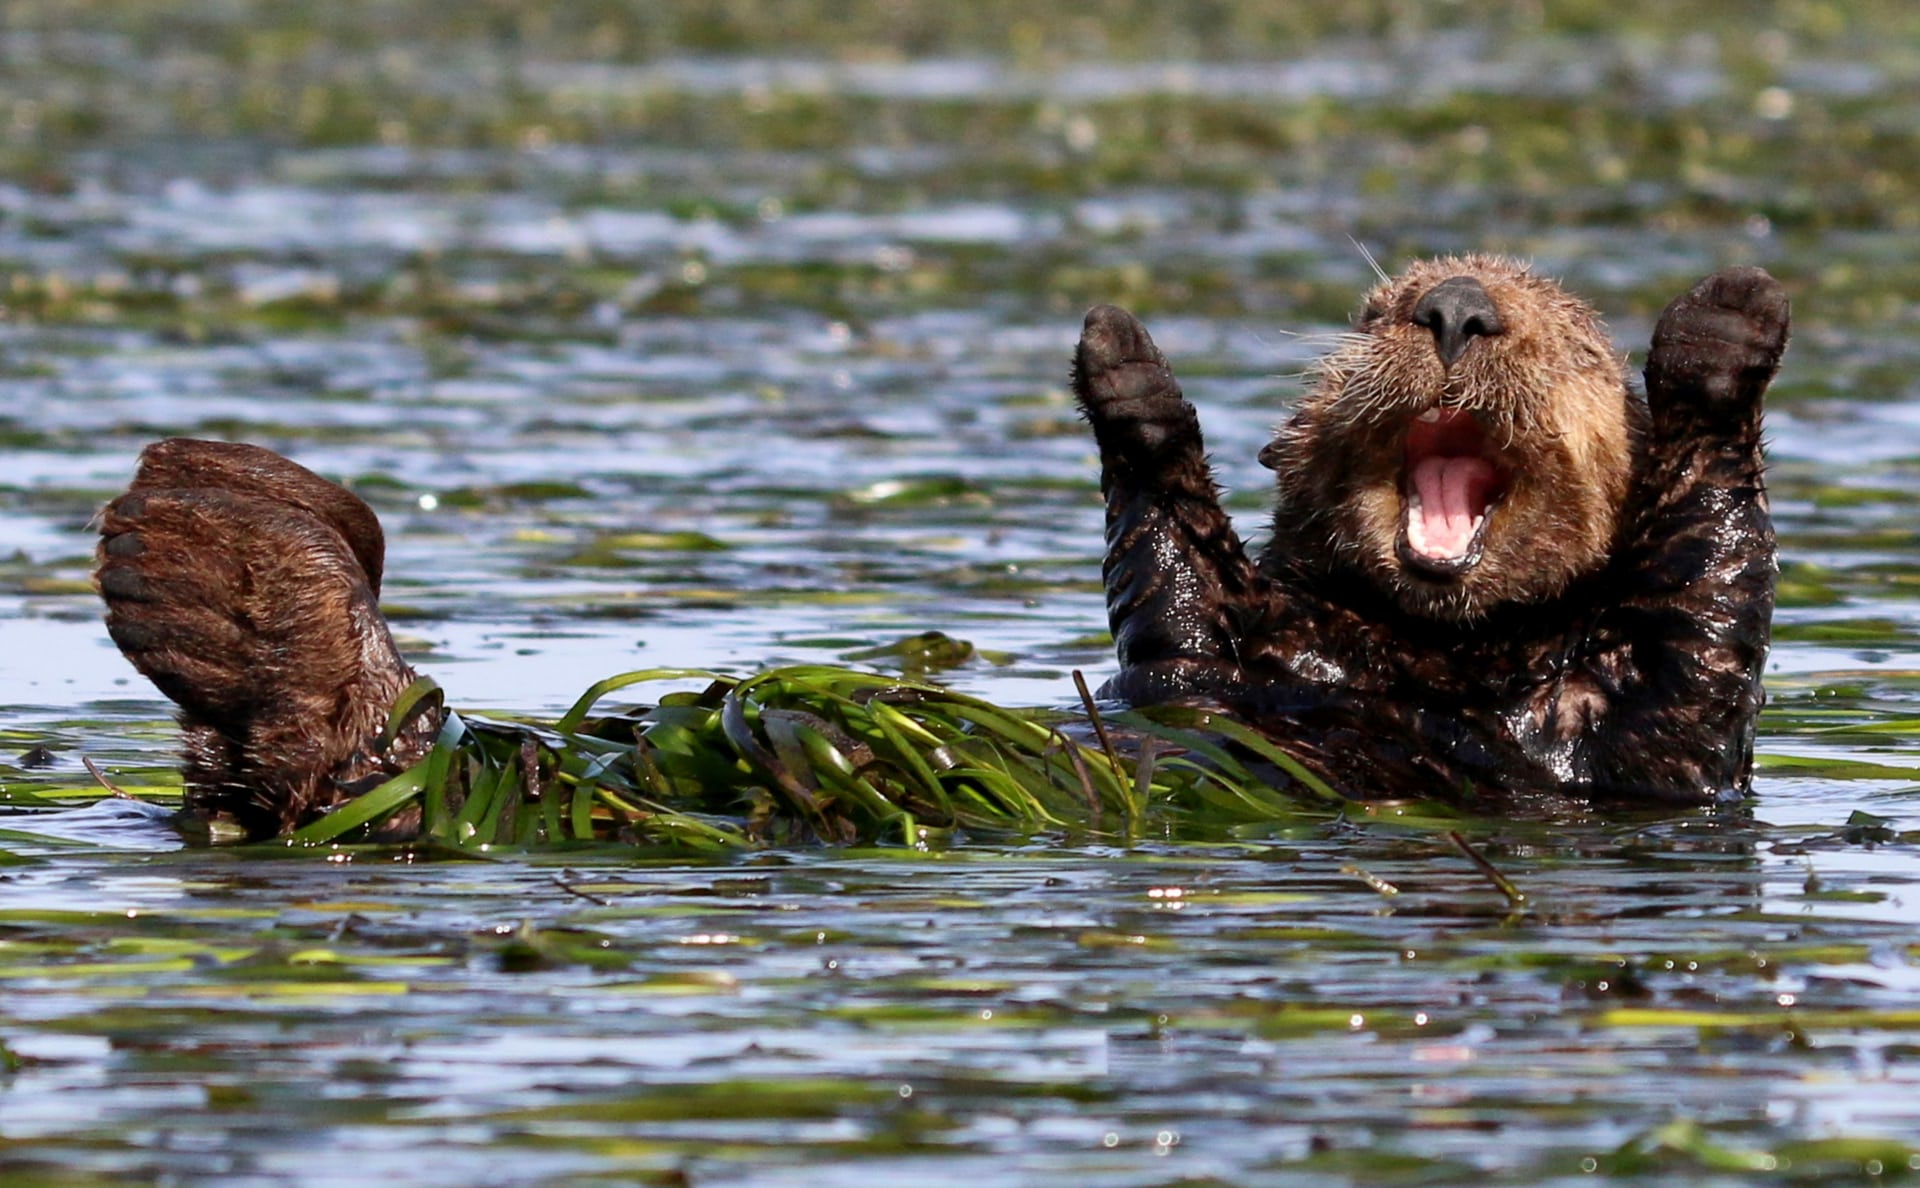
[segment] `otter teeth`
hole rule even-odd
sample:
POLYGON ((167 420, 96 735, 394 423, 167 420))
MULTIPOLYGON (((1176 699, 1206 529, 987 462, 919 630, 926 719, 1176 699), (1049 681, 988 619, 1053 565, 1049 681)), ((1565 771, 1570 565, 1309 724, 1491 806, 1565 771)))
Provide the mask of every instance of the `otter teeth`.
POLYGON ((1424 513, 1422 500, 1417 491, 1409 494, 1409 514, 1407 522, 1407 544, 1417 554, 1437 560, 1457 560, 1464 555, 1485 519, 1485 513, 1473 514, 1463 533, 1450 523, 1438 535, 1449 538, 1445 543, 1431 539, 1427 530, 1428 520, 1424 513))
POLYGON ((1488 492, 1494 480, 1493 466, 1483 458, 1472 456, 1430 456, 1417 462, 1410 472, 1407 493, 1407 543, 1416 555, 1437 561, 1460 561, 1471 552, 1489 507, 1488 492))
POLYGON ((1415 420, 1425 423, 1438 423, 1441 419, 1441 411, 1436 405, 1415 416, 1415 420))

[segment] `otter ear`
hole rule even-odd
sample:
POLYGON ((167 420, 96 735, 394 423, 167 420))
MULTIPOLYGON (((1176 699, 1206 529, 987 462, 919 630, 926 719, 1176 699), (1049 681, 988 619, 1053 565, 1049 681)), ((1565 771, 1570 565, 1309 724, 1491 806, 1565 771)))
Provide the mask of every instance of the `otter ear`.
POLYGON ((1258 462, 1267 469, 1278 471, 1283 463, 1282 451, 1280 441, 1276 438, 1261 449, 1257 456, 1258 462))
POLYGON ((378 596, 384 569, 384 535, 373 509, 348 490, 267 449, 253 445, 172 437, 152 444, 144 450, 130 492, 186 491, 223 491, 239 497, 289 506, 314 516, 339 533, 364 572, 371 591, 378 596))
POLYGON ((1645 374, 1649 406, 1656 416, 1690 411, 1718 416, 1737 416, 1755 411, 1778 366, 1787 342, 1790 318, 1789 302, 1783 287, 1763 269, 1731 268, 1708 276, 1668 306, 1656 326, 1645 374))

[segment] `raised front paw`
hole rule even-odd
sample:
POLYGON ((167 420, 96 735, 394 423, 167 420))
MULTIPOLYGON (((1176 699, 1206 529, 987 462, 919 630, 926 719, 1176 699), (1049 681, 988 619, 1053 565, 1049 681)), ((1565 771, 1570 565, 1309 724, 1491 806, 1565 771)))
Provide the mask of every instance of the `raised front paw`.
POLYGON ((1197 444, 1197 418, 1165 360, 1142 324, 1128 312, 1113 305, 1100 305, 1088 312, 1074 360, 1072 385, 1080 406, 1094 426, 1103 448, 1157 452, 1182 433, 1193 433, 1197 444))
POLYGON ((1736 415, 1756 406, 1778 368, 1788 338, 1790 315, 1788 298, 1783 287, 1762 268, 1731 268, 1710 275, 1668 306, 1656 326, 1646 370, 1648 398, 1656 414, 1685 405, 1717 415, 1736 415))

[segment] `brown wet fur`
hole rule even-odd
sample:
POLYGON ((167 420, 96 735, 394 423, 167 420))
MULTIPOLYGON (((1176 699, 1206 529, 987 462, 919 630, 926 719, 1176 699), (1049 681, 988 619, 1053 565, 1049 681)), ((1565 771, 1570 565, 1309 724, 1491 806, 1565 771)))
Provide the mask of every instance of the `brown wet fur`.
POLYGON ((1787 343, 1786 293, 1760 269, 1729 269, 1706 278, 1666 307, 1653 334, 1644 400, 1633 392, 1597 318, 1587 305, 1511 261, 1474 256, 1422 262, 1379 287, 1262 459, 1278 472, 1273 537, 1260 558, 1249 557, 1221 506, 1195 412, 1140 322, 1111 305, 1090 311, 1075 360, 1073 386, 1100 448, 1108 537, 1103 571, 1120 668, 1105 693, 1139 704, 1182 701, 1219 705, 1256 724, 1350 797, 1437 798, 1493 807, 1578 802, 1713 803, 1748 791, 1777 568, 1761 450, 1762 399, 1787 343), (1435 405, 1470 408, 1497 455, 1507 488, 1487 510, 1478 558, 1441 575, 1403 561, 1407 431, 1413 417, 1435 405), (1468 338, 1448 369, 1439 331, 1414 319, 1418 303, 1461 275, 1479 282, 1497 315, 1498 331, 1468 338))
POLYGON ((302 825, 421 756, 439 727, 436 714, 418 721, 384 754, 373 753, 391 708, 415 675, 399 656, 377 604, 385 543, 373 511, 350 492, 269 451, 245 445, 172 438, 147 448, 128 492, 108 505, 101 519, 96 585, 106 603, 108 632, 130 660, 179 706, 184 738, 187 813, 206 822, 231 821, 258 838, 302 825))
POLYGON ((1645 419, 1644 407, 1628 390, 1624 361, 1613 349, 1597 314, 1587 303, 1511 261, 1478 255, 1422 261, 1369 293, 1353 334, 1319 365, 1317 382, 1261 458, 1279 474, 1272 556, 1327 572, 1356 568, 1411 613, 1443 620, 1472 620, 1501 605, 1549 600, 1605 561, 1614 541, 1645 419), (1397 547, 1406 514, 1405 446, 1413 417, 1433 408, 1469 410, 1484 432, 1502 469, 1511 476, 1503 495, 1489 511, 1480 560, 1462 575, 1438 577, 1403 563, 1397 547), (1480 281, 1500 312, 1502 333, 1475 339, 1450 370, 1442 364, 1430 330, 1411 321, 1416 302, 1435 285, 1461 275, 1480 281))

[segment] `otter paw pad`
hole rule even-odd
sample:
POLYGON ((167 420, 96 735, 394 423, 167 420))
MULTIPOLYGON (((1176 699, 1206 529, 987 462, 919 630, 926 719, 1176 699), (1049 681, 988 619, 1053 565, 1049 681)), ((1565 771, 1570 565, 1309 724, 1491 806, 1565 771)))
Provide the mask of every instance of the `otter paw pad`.
MULTIPOLYGON (((1117 306, 1101 305, 1088 312, 1074 361, 1072 386, 1081 407, 1095 424, 1130 423, 1145 429, 1164 422, 1185 423, 1193 415, 1165 359, 1139 320, 1117 306)), ((1158 431, 1149 433, 1149 444, 1155 444, 1172 429, 1163 423, 1158 431)))
POLYGON ((1777 369, 1788 339, 1790 304, 1783 287, 1761 268, 1734 268, 1710 275, 1669 305, 1657 324, 1646 371, 1649 396, 1654 402, 1692 401, 1713 409, 1738 409, 1759 399, 1777 369))

